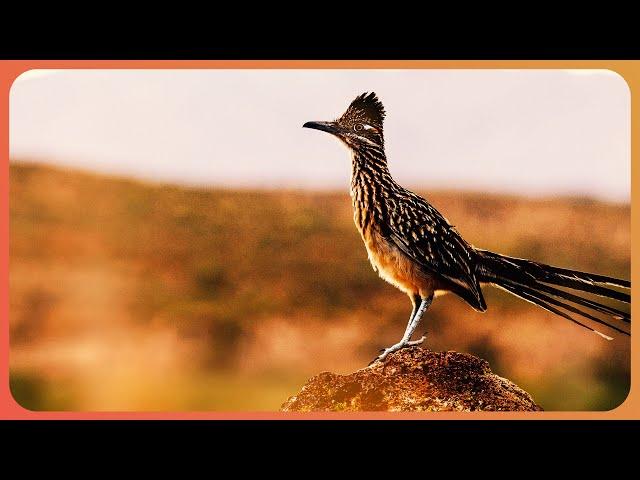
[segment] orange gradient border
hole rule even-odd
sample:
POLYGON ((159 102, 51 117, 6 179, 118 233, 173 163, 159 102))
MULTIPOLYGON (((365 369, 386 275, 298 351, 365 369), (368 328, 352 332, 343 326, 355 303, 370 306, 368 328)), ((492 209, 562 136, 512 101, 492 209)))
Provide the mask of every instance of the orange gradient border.
POLYGON ((640 91, 640 60, 529 60, 435 61, 413 60, 319 61, 297 60, 124 60, 95 61, 91 60, 17 60, 0 62, 0 149, 1 153, 0 192, 2 215, 0 222, 1 253, 0 258, 0 419, 414 419, 468 419, 484 420, 493 419, 640 419, 640 395, 638 391, 640 372, 635 366, 639 361, 640 337, 633 327, 631 355, 631 384, 629 396, 618 408, 603 412, 411 412, 300 413, 229 411, 223 412, 52 412, 30 411, 19 405, 12 397, 9 386, 9 194, 9 93, 14 80, 25 71, 32 69, 347 69, 609 69, 618 73, 626 80, 631 92, 631 174, 632 188, 631 233, 632 237, 631 278, 635 287, 632 291, 632 315, 639 313, 635 294, 640 278, 635 259, 640 249, 638 234, 640 220, 634 211, 634 192, 639 182, 637 166, 640 132, 637 127, 640 119, 639 97, 633 94, 640 91))

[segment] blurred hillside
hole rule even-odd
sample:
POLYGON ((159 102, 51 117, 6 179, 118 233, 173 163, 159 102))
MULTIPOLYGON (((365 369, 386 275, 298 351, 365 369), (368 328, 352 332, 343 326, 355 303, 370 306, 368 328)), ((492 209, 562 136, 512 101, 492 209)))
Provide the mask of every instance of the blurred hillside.
MULTIPOLYGON (((30 409, 130 410, 275 410, 311 376, 324 370, 347 373, 367 364, 380 348, 396 342, 403 332, 411 306, 406 296, 378 278, 370 267, 360 238, 353 225, 350 200, 345 193, 206 190, 139 182, 24 163, 10 165, 10 295, 11 387, 16 400, 30 409)), ((468 352, 490 361, 492 370, 525 388, 545 410, 611 409, 623 401, 629 388, 629 339, 616 333, 612 343, 498 290, 485 287, 489 312, 478 314, 453 295, 438 298, 425 317, 428 349, 468 352)), ((470 192, 422 192, 470 242, 498 252, 629 279, 630 271, 630 206, 595 202, 586 198, 530 199, 470 192)))

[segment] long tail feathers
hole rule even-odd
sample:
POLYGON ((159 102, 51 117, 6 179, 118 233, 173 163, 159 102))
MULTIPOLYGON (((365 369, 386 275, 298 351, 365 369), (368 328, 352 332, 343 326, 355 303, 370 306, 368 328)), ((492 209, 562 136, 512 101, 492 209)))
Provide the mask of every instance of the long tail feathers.
POLYGON ((574 313, 626 335, 631 334, 611 323, 611 319, 630 323, 631 318, 629 313, 555 287, 558 286, 593 294, 630 304, 630 295, 604 286, 606 285, 629 289, 631 285, 629 281, 606 276, 560 268, 528 260, 505 256, 484 250, 477 250, 479 256, 478 273, 480 282, 489 282, 521 298, 537 305, 546 310, 561 316, 609 340, 610 337, 577 320, 565 311, 574 313), (572 303, 605 315, 607 320, 599 318, 587 311, 577 308, 572 303))

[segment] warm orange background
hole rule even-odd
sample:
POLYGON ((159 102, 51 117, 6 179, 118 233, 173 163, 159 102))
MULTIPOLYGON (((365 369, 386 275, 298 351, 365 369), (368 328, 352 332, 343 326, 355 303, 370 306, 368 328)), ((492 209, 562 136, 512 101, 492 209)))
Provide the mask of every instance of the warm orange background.
MULTIPOLYGON (((634 90, 640 90, 640 61, 406 61, 181 61, 29 61, 5 61, 0 64, 0 80, 1 84, 0 109, 3 113, 0 119, 0 148, 3 152, 0 185, 0 194, 3 204, 3 213, 0 226, 2 285, 0 289, 3 322, 0 331, 0 419, 123 419, 132 418, 159 419, 323 419, 537 419, 640 419, 640 398, 637 394, 638 373, 634 366, 638 358, 637 338, 632 336, 631 367, 631 389, 627 399, 620 407, 608 412, 520 412, 502 413, 498 412, 384 413, 315 413, 311 414, 232 412, 168 412, 164 413, 150 412, 32 412, 21 407, 13 400, 9 388, 9 327, 8 316, 9 292, 8 275, 9 253, 8 179, 9 161, 9 92, 13 82, 22 72, 36 68, 74 69, 78 68, 119 69, 204 69, 244 68, 279 69, 314 68, 412 69, 416 68, 459 69, 543 69, 563 68, 611 69, 623 76, 631 89, 632 157, 632 185, 637 183, 637 172, 633 165, 638 155, 636 145, 640 134, 635 127, 640 109, 634 90)), ((638 220, 633 214, 633 192, 632 188, 632 245, 638 245, 634 240, 638 227, 638 220)), ((638 281, 637 268, 633 259, 639 246, 633 246, 631 276, 633 283, 638 281)), ((632 301, 632 315, 637 310, 636 302, 632 301)))

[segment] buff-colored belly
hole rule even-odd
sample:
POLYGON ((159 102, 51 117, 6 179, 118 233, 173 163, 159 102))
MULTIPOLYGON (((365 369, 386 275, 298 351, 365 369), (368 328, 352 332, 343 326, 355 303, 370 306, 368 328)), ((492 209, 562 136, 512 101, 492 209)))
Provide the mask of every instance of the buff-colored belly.
POLYGON ((392 284, 409 295, 418 294, 425 298, 434 293, 434 282, 432 278, 419 270, 419 269, 405 254, 375 231, 361 232, 368 254, 371 263, 373 267, 383 279, 392 284))

